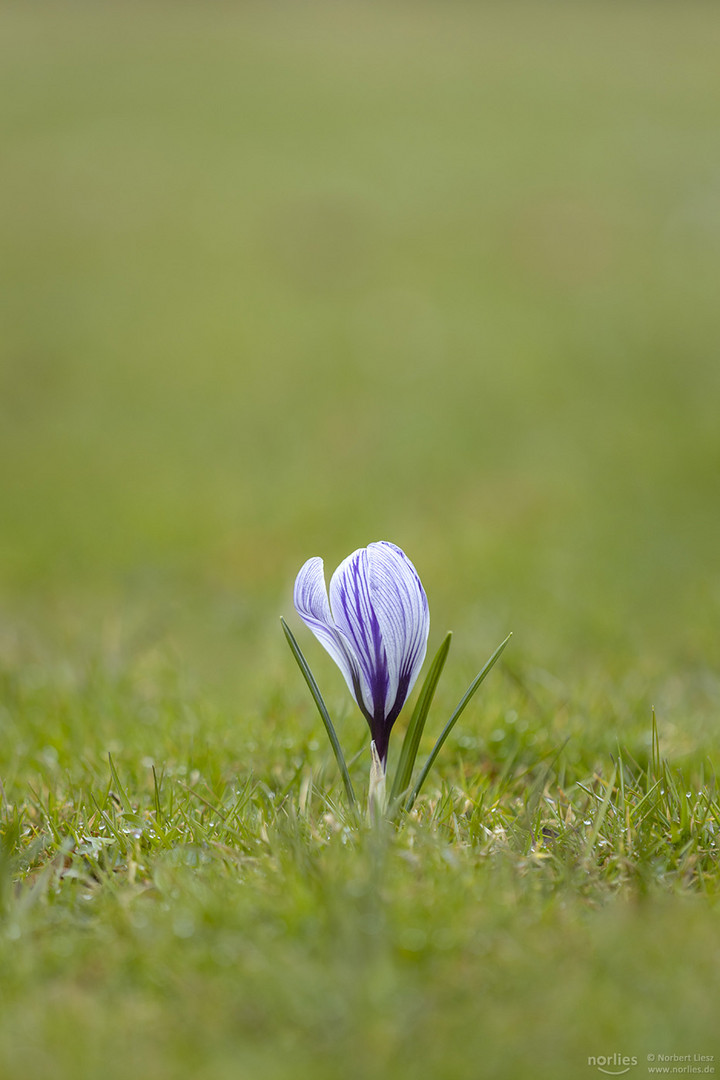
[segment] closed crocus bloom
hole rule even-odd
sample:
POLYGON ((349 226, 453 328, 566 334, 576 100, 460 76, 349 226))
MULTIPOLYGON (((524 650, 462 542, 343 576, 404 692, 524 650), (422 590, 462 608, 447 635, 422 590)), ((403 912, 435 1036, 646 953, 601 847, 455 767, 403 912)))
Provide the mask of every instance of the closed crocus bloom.
POLYGON ((338 665, 356 702, 367 720, 378 758, 385 769, 390 731, 415 683, 425 658, 429 628, 429 613, 427 597, 413 564, 399 547, 387 541, 379 541, 354 552, 341 563, 331 578, 328 597, 322 559, 314 556, 303 565, 295 581, 294 602, 297 612, 338 665))

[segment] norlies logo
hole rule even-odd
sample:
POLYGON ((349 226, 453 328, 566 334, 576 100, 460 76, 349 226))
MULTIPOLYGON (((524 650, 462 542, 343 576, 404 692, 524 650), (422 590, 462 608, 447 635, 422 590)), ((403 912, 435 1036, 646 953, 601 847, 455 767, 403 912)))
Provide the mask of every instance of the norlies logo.
POLYGON ((618 1076, 627 1073, 631 1067, 638 1064, 638 1058, 634 1055, 631 1056, 618 1053, 610 1055, 589 1056, 587 1062, 589 1066, 594 1066, 601 1072, 613 1076, 618 1076))

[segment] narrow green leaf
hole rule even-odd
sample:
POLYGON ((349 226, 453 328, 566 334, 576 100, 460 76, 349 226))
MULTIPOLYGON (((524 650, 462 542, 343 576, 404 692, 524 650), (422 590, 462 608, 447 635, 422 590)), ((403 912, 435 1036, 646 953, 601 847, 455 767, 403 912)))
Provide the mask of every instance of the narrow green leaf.
POLYGON ((655 709, 652 705, 652 763, 653 777, 657 777, 660 772, 660 766, 661 762, 660 755, 660 744, 655 709))
POLYGON ((345 759, 336 733, 323 698, 308 664, 292 632, 282 616, 281 622, 284 633, 292 652, 309 688, 322 719, 338 765, 341 773, 348 800, 352 808, 356 807, 356 801, 345 759))
POLYGON ((116 788, 116 793, 120 801, 124 811, 128 813, 133 813, 133 808, 129 798, 125 790, 122 785, 116 770, 111 754, 108 754, 109 765, 113 782, 116 788))
POLYGON ((154 786, 154 796, 156 817, 159 822, 163 822, 163 817, 161 805, 160 788, 161 782, 158 778, 154 763, 152 766, 152 770, 154 786))
POLYGON ((587 839, 584 854, 585 859, 588 859, 598 837, 608 811, 615 783, 617 772, 617 765, 615 765, 607 785, 607 789, 605 795, 595 816, 593 827, 590 834, 587 839))
POLYGON ((435 744, 406 803, 405 809, 409 811, 412 807, 443 745, 455 724, 485 678, 499 658, 511 637, 511 632, 496 650, 475 678, 451 716, 435 744))
POLYGON ((91 798, 95 805, 97 810, 104 820, 107 827, 124 850, 127 846, 127 835, 121 832, 110 816, 100 805, 94 794, 91 793, 91 798))
POLYGON ((448 632, 434 658, 423 684, 404 738, 390 796, 390 806, 407 791, 410 785, 414 766, 429 709, 450 648, 452 633, 448 632))

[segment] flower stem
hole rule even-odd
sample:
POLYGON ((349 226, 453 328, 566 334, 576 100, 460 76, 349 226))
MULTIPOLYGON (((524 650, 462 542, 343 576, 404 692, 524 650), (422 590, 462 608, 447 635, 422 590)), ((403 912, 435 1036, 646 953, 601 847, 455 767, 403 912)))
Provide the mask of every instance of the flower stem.
POLYGON ((385 762, 381 760, 375 741, 371 741, 371 759, 368 801, 368 818, 371 823, 382 820, 385 814, 387 803, 385 762))

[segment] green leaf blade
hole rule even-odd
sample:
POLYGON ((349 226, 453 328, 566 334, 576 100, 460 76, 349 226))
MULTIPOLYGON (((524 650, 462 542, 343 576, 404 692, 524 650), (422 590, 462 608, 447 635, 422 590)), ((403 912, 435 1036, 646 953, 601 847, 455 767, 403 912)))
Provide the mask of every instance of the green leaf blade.
POLYGON ((281 617, 281 623, 286 639, 313 697, 317 708, 323 722, 340 771, 348 800, 351 807, 355 808, 357 803, 344 756, 327 708, 315 679, 300 647, 285 620, 281 617))
POLYGON ((108 759, 113 784, 114 783, 117 795, 125 813, 132 814, 134 811, 128 795, 122 784, 113 761, 112 756, 109 752, 108 759))
POLYGON ((410 786, 412 774, 427 716, 445 663, 448 655, 453 634, 448 631, 433 660, 424 682, 405 735, 391 791, 389 804, 392 808, 410 786))
POLYGON ((613 769, 611 776, 608 782, 606 791, 596 815, 591 832, 586 841, 584 855, 586 862, 590 857, 603 825, 609 808, 615 784, 618 768, 617 763, 613 769))
POLYGON ((501 655, 512 636, 512 632, 498 647, 473 681, 448 721, 435 744, 405 805, 406 812, 411 809, 443 745, 455 724, 486 677, 501 655))

